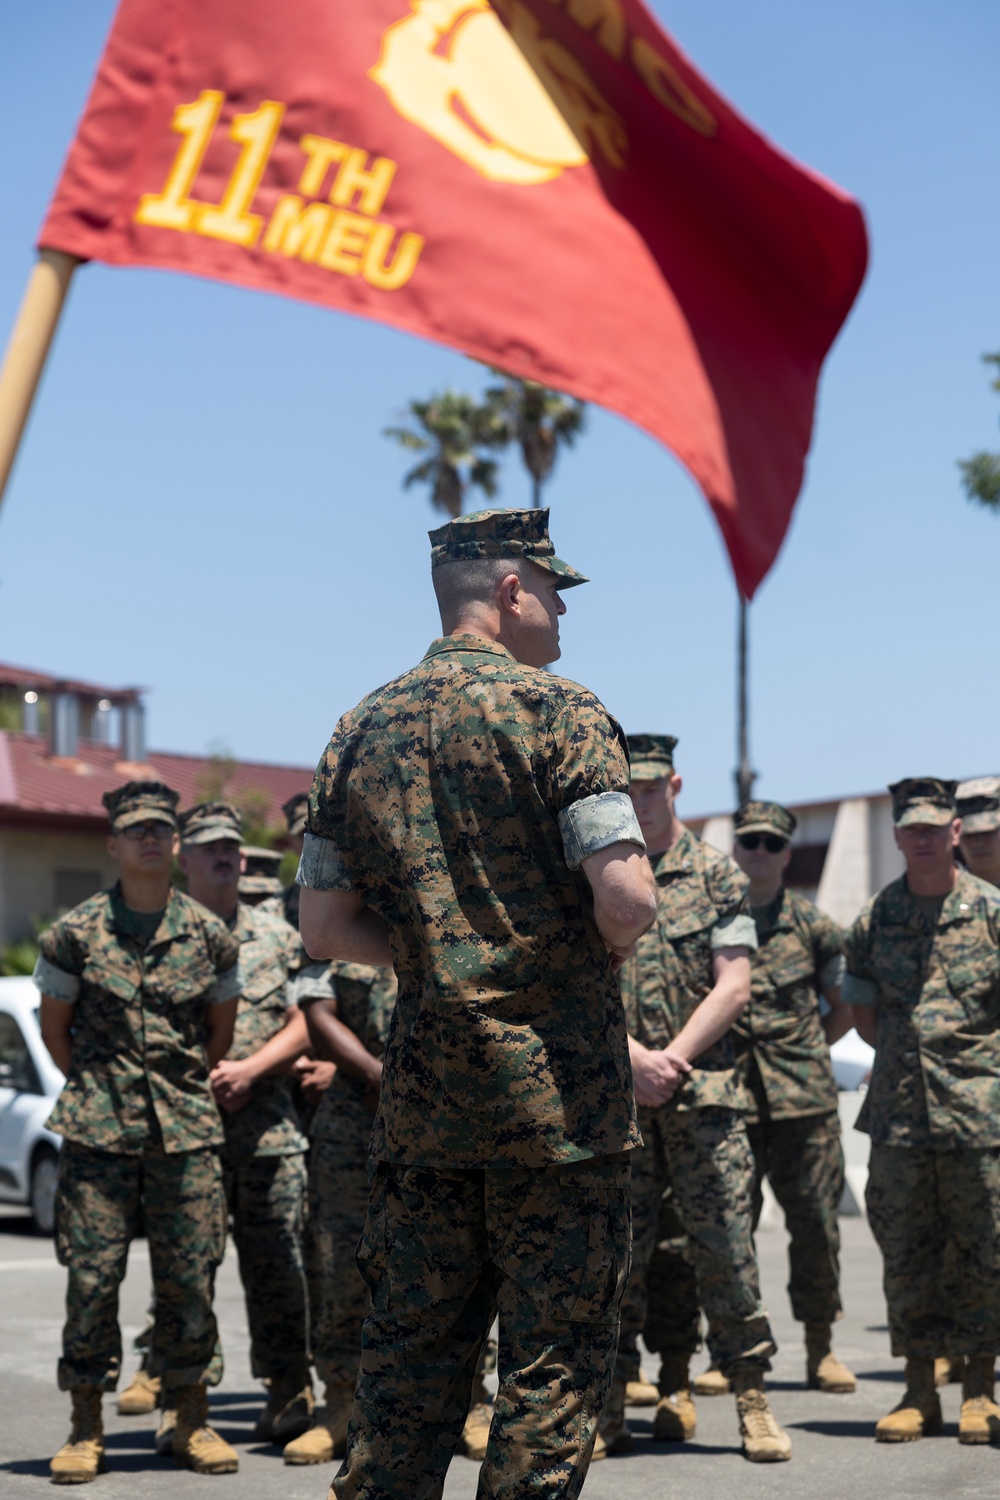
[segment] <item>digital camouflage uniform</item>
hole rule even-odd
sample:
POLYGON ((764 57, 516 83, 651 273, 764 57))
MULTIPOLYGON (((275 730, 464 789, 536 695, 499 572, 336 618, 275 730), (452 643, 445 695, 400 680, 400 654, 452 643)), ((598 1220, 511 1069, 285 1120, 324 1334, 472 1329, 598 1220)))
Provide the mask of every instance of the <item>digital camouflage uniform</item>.
MULTIPOLYGON (((313 1124, 310 1169, 310 1215, 314 1227, 321 1275, 318 1304, 314 1310, 313 1348, 316 1368, 326 1385, 355 1385, 360 1357, 362 1325, 369 1306, 369 1292, 356 1267, 355 1256, 362 1235, 369 1196, 368 1162, 374 1112, 364 1081, 339 1070, 317 1109, 313 1124)), ((331 965, 338 1019, 356 1035, 373 1057, 382 1058, 396 996, 396 981, 392 970, 347 963, 331 965)))
MULTIPOLYGON (((709 1320, 711 1357, 727 1372, 742 1361, 766 1369, 775 1345, 761 1299, 751 1228, 754 1166, 742 1113, 749 1101, 736 1073, 731 1032, 698 1058, 674 1099, 661 1107, 638 1110, 644 1145, 632 1154, 633 1263, 622 1305, 621 1338, 616 1375, 627 1382, 639 1378, 638 1336, 645 1328, 647 1280, 665 1188, 670 1187, 675 1224, 688 1234, 686 1253, 681 1255, 678 1235, 660 1243, 660 1274, 667 1276, 675 1297, 687 1286, 687 1304, 655 1338, 661 1354, 689 1357, 698 1346, 697 1294, 709 1320)), ((709 847, 686 829, 672 849, 651 859, 657 887, 658 919, 618 974, 630 1036, 653 1049, 667 1047, 715 985, 713 954, 718 947, 756 947, 754 924, 747 914, 746 879, 732 860, 709 847)))
POLYGON ((902 876, 873 897, 846 935, 844 1001, 877 1012, 877 1043, 872 1077, 856 1127, 870 1135, 872 1144, 866 1204, 872 1228, 884 1257, 884 1284, 893 1354, 915 1357, 1000 1354, 1000 891, 960 869, 953 890, 944 898, 936 918, 924 912, 902 876))
POLYGON ((823 991, 840 985, 843 976, 842 933, 832 920, 795 891, 782 890, 772 906, 753 910, 759 948, 753 957, 751 1001, 733 1027, 738 1069, 751 1101, 747 1116, 748 1133, 756 1164, 754 1230, 762 1207, 761 1184, 766 1174, 783 1211, 789 1235, 789 1292, 794 1318, 807 1325, 830 1324, 840 1316, 838 1207, 844 1190, 844 1162, 835 1083, 822 1021, 823 991))
MULTIPOLYGON (((576 1496, 582 1484, 612 1372, 621 1291, 628 1268, 628 1150, 638 1142, 622 1009, 605 945, 595 924, 582 858, 624 838, 643 845, 627 794, 627 763, 620 731, 591 693, 551 673, 519 664, 501 645, 473 635, 436 640, 421 663, 342 718, 316 773, 299 880, 317 888, 357 892, 388 926, 398 987, 373 1134, 371 1196, 357 1261, 371 1292, 348 1448, 332 1494, 376 1500, 426 1500, 441 1495, 446 1468, 462 1431, 476 1364, 496 1310, 500 1321, 500 1385, 478 1492, 485 1497, 576 1496)), ((435 566, 456 556, 527 556, 571 582, 580 579, 551 555, 546 511, 489 513, 461 518, 435 533, 435 566)))
POLYGON ((117 1318, 118 1288, 125 1271, 129 1244, 144 1222, 158 1307, 157 1370, 168 1387, 217 1383, 222 1365, 213 1359, 218 1331, 212 1308, 213 1276, 225 1248, 225 1212, 218 1152, 224 1134, 208 1081, 204 1013, 206 1005, 234 998, 240 991, 237 942, 218 919, 174 889, 154 935, 147 941, 148 923, 124 906, 118 885, 78 906, 40 936, 36 981, 42 993, 74 1006, 72 1062, 65 1086, 48 1124, 64 1138, 56 1206, 56 1251, 70 1273, 59 1387, 115 1389, 120 1369, 121 1339, 117 1318))
MULTIPOLYGON (((251 1368, 257 1377, 279 1379, 301 1373, 307 1362, 308 1322, 302 1237, 306 1187, 305 1140, 294 1109, 290 1074, 276 1074, 256 1081, 248 1104, 234 1114, 222 1113, 225 1140, 222 1155, 226 1191, 245 1294, 251 1338, 251 1368)), ((283 1029, 290 1000, 289 973, 298 962, 299 936, 282 919, 241 902, 229 927, 240 944, 240 961, 244 982, 229 1059, 249 1058, 283 1029)))

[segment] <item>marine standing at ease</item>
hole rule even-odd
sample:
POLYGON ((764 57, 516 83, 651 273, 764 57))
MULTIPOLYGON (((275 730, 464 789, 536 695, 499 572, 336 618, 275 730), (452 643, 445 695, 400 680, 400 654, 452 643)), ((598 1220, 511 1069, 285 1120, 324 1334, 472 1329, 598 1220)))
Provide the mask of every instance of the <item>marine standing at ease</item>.
POLYGON ((225 1247, 225 1210, 218 1151, 224 1137, 208 1074, 230 1047, 241 985, 238 942, 217 918, 171 886, 170 871, 177 844, 176 793, 158 782, 130 782, 102 798, 112 820, 107 850, 121 871, 115 887, 79 905, 41 935, 35 979, 41 992, 41 1035, 67 1081, 49 1123, 64 1139, 57 1194, 57 1255, 69 1274, 59 1385, 72 1395, 71 1437, 51 1462, 56 1483, 88 1482, 104 1467, 102 1396, 118 1382, 121 1359, 117 1290, 125 1272, 129 1245, 144 1222, 157 1305, 156 1372, 177 1415, 171 1446, 175 1459, 203 1473, 229 1473, 237 1468, 237 1454, 207 1424, 207 1386, 219 1381, 212 1281, 225 1247))
POLYGON ((288 981, 300 958, 299 935, 280 917, 238 900, 242 829, 239 811, 225 802, 207 802, 187 810, 180 819, 181 861, 191 896, 217 915, 239 944, 243 983, 232 1046, 212 1070, 211 1083, 222 1113, 224 1136, 222 1151, 223 1179, 232 1223, 251 1336, 252 1373, 268 1382, 268 1398, 255 1427, 255 1437, 282 1444, 307 1430, 312 1417, 313 1399, 308 1363, 308 1322, 303 1241, 307 1142, 295 1113, 288 1070, 309 1045, 305 1020, 288 981))
POLYGON ((843 973, 842 933, 835 923, 807 899, 782 885, 797 819, 778 803, 753 801, 738 809, 734 819, 734 859, 749 879, 749 899, 759 941, 752 962, 751 1001, 734 1025, 734 1039, 738 1068, 750 1101, 746 1122, 756 1165, 754 1230, 760 1218, 762 1181, 766 1175, 784 1212, 789 1237, 790 1298, 794 1317, 805 1326, 807 1385, 833 1393, 851 1393, 857 1386, 853 1375, 831 1351, 832 1326, 841 1316, 838 1209, 844 1188, 844 1161, 835 1081, 828 1047, 852 1027, 851 1011, 840 1002, 843 973))
POLYGON ((852 1004, 859 1033, 876 1049, 871 1081, 857 1125, 872 1139, 866 1203, 872 1229, 881 1250, 892 1353, 906 1359, 906 1389, 898 1405, 876 1424, 878 1442, 909 1442, 941 1429, 941 1410, 935 1387, 934 1357, 965 1358, 959 1442, 1000 1442, 1000 1410, 994 1400, 994 1364, 1000 1345, 1000 892, 955 864, 960 832, 953 780, 908 778, 890 787, 897 843, 905 860, 906 872, 871 899, 846 935, 844 1000, 852 1004))
POLYGON ((484 1498, 578 1495, 611 1377, 629 1249, 628 1152, 638 1143, 624 1023, 613 970, 656 915, 651 876, 627 792, 627 761, 620 730, 591 693, 544 670, 557 656, 561 590, 586 581, 553 554, 546 510, 486 512, 459 518, 432 533, 432 570, 444 631, 419 664, 343 717, 317 770, 301 867, 303 936, 312 955, 394 968, 400 986, 385 1055, 373 1135, 371 1196, 358 1261, 371 1293, 346 1456, 332 1494, 367 1500, 437 1500, 464 1424, 475 1369, 496 1309, 500 1320, 499 1390, 478 1490, 484 1498))
POLYGON ((654 1436, 679 1442, 694 1436, 696 1418, 689 1385, 689 1362, 698 1340, 698 1299, 707 1311, 712 1357, 734 1386, 743 1452, 754 1463, 790 1459, 791 1443, 772 1415, 763 1380, 776 1347, 761 1299, 750 1224, 754 1168, 742 1112, 745 1096, 736 1074, 730 1028, 750 996, 750 953, 756 946, 755 926, 747 911, 746 879, 731 860, 695 838, 675 814, 681 779, 674 768, 674 736, 630 735, 632 800, 647 844, 657 895, 657 920, 619 971, 644 1145, 632 1154, 633 1263, 622 1304, 621 1340, 612 1391, 598 1440, 597 1456, 624 1450, 633 1441, 623 1413, 627 1384, 639 1374, 637 1339, 645 1323, 647 1276, 664 1189, 669 1184, 697 1282, 671 1343, 661 1349, 660 1397, 654 1422, 654 1436))

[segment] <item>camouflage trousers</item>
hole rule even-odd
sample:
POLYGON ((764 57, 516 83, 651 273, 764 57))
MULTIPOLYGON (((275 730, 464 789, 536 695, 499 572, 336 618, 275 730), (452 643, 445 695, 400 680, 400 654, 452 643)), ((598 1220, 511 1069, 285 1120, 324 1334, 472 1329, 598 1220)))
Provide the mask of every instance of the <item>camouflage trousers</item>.
POLYGON ((367 1156, 373 1117, 363 1109, 355 1111, 345 1104, 329 1134, 312 1142, 310 1157, 309 1208, 311 1231, 315 1241, 318 1278, 312 1311, 312 1354, 317 1372, 326 1384, 355 1384, 360 1357, 362 1326, 369 1307, 369 1290, 357 1268, 355 1258, 364 1227, 369 1195, 367 1156))
POLYGON ((157 1308, 157 1367, 167 1386, 218 1382, 222 1361, 214 1361, 218 1330, 212 1307, 214 1275, 225 1249, 225 1215, 218 1156, 211 1150, 167 1154, 151 1147, 139 1156, 110 1153, 67 1140, 61 1152, 56 1207, 56 1252, 60 1263, 68 1268, 67 1313, 58 1378, 60 1390, 89 1385, 112 1391, 117 1384, 121 1362, 121 1336, 118 1320, 118 1289, 126 1269, 128 1248, 144 1216, 157 1308))
POLYGON ((500 1322, 499 1388, 478 1490, 479 1500, 523 1500, 523 1496, 577 1497, 582 1487, 612 1375, 618 1328, 618 1308, 629 1264, 628 1156, 621 1154, 541 1169, 436 1170, 380 1163, 375 1168, 358 1262, 373 1299, 363 1330, 361 1362, 345 1458, 330 1493, 341 1500, 437 1500, 463 1427, 475 1368, 496 1311, 500 1322))
POLYGON ((884 1258, 884 1280, 892 1354, 909 1357, 1000 1354, 1000 1148, 941 1150, 872 1145, 866 1203, 871 1228, 884 1258))
MULTIPOLYGON (((323 1138, 313 1142, 310 1154, 309 1226, 315 1249, 316 1278, 309 1283, 312 1324, 313 1363, 324 1383, 355 1385, 359 1366, 363 1324, 370 1305, 369 1290, 355 1262, 364 1227, 369 1197, 368 1149, 373 1116, 362 1108, 356 1113, 346 1104, 323 1138)), ((497 1344, 491 1337, 486 1344, 476 1372, 481 1375, 496 1372, 497 1344)))
POLYGON ((669 1107, 638 1112, 645 1145, 631 1153, 631 1190, 633 1237, 632 1269, 622 1302, 621 1335, 616 1374, 626 1380, 638 1379, 640 1364, 637 1341, 646 1324, 648 1271, 657 1239, 663 1196, 668 1185, 672 1187, 672 1211, 686 1238, 686 1246, 676 1258, 677 1294, 687 1300, 684 1314, 670 1321, 675 1326, 659 1345, 661 1352, 692 1353, 698 1348, 698 1306, 703 1307, 709 1322, 709 1344, 713 1359, 727 1372, 742 1361, 766 1369, 776 1348, 761 1297, 751 1227, 754 1164, 742 1116, 730 1109, 707 1107, 681 1112, 669 1107))
POLYGON ((251 1339, 251 1370, 258 1379, 297 1375, 307 1366, 309 1337, 303 1237, 306 1170, 303 1154, 231 1158, 222 1154, 225 1189, 244 1291, 251 1339))
MULTIPOLYGON (((752 1228, 756 1231, 762 1208, 762 1182, 766 1175, 783 1211, 789 1235, 789 1294, 794 1317, 803 1324, 831 1324, 841 1316, 839 1256, 840 1238, 837 1212, 844 1187, 844 1161, 838 1116, 825 1114, 794 1119, 747 1121, 747 1132, 755 1163, 752 1228)), ((687 1240, 671 1191, 663 1198, 647 1279, 647 1309, 643 1337, 648 1350, 664 1353, 694 1353, 700 1345, 700 1316, 696 1278, 688 1253, 687 1240)))
POLYGON ((841 1316, 838 1207, 844 1190, 845 1170, 839 1116, 835 1113, 784 1119, 763 1119, 746 1123, 756 1168, 753 1208, 753 1229, 757 1229, 762 1207, 762 1182, 767 1177, 782 1210, 789 1235, 789 1296, 794 1318, 803 1324, 831 1324, 841 1316))

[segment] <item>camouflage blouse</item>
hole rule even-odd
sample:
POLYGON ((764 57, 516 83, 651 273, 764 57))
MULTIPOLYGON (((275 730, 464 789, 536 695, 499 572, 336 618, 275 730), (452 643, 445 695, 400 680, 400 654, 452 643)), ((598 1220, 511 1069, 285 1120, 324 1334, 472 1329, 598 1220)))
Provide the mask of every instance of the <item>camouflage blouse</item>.
POLYGON ((148 943, 142 939, 117 886, 75 907, 40 936, 35 978, 41 992, 74 1006, 71 1065, 67 1081, 48 1123, 51 1130, 83 1145, 134 1156, 159 1137, 168 1154, 220 1145, 224 1134, 208 1081, 205 1012, 206 1005, 235 998, 241 988, 238 941, 213 914, 173 889, 158 928, 148 943))
POLYGON ((1000 890, 960 869, 954 889, 945 897, 936 923, 929 922, 909 893, 905 875, 887 886, 869 902, 845 937, 847 972, 843 992, 845 1002, 877 1009, 877 1046, 872 1078, 856 1127, 870 1134, 874 1144, 944 1149, 1000 1147, 1000 890))
POLYGON ((576 817, 580 807, 614 809, 639 832, 627 798, 628 759, 620 729, 593 694, 553 673, 519 664, 501 644, 463 635, 436 641, 418 666, 370 696, 341 720, 315 775, 301 879, 358 892, 388 925, 399 994, 388 1042, 372 1147, 380 1159, 441 1167, 530 1167, 619 1151, 639 1143, 622 1006, 585 875, 570 864, 559 815, 574 823, 575 848, 584 829, 576 817), (318 844, 329 869, 308 878, 306 868, 318 844))
MULTIPOLYGON (((338 1017, 360 1040, 373 1057, 383 1059, 397 995, 396 978, 391 968, 379 968, 344 962, 336 962, 330 965, 338 1017)), ((314 1139, 334 1139, 338 1134, 338 1123, 347 1115, 359 1115, 371 1121, 372 1111, 365 1099, 366 1089, 362 1080, 338 1070, 329 1088, 323 1095, 315 1117, 311 1134, 314 1139)))
MULTIPOLYGON (((233 1041, 227 1057, 238 1061, 250 1057, 284 1028, 290 997, 288 975, 298 961, 300 938, 283 919, 259 908, 241 903, 229 927, 239 941, 240 967, 244 977, 233 1041)), ((296 1114, 290 1074, 276 1074, 256 1081, 248 1105, 233 1114, 222 1112, 226 1154, 230 1157, 285 1155, 303 1152, 309 1147, 296 1114)))
MULTIPOLYGON (((669 851, 651 858, 657 889, 658 914, 656 924, 640 938, 634 956, 618 971, 629 1034, 644 1045, 658 1050, 667 1047, 715 985, 713 962, 715 949, 726 946, 756 947, 755 927, 747 912, 747 880, 733 860, 709 847, 687 829, 669 851)), ((749 1102, 736 1074, 732 1036, 729 1032, 700 1057, 670 1106, 682 1111, 707 1105, 743 1109, 749 1102)))
POLYGON ((735 1023, 733 1032, 738 1069, 751 1097, 750 1119, 763 1113, 775 1119, 800 1117, 837 1110, 837 1090, 822 1022, 822 991, 840 984, 843 975, 842 934, 836 923, 798 893, 785 889, 767 912, 754 912, 759 950, 753 955, 751 1002, 735 1023))

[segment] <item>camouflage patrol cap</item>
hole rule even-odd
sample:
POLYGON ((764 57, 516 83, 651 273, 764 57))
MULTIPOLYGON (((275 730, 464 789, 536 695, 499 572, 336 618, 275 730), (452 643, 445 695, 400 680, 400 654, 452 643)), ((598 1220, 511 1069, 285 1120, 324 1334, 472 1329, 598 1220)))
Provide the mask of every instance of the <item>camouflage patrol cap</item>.
POLYGON ((138 823, 150 821, 168 822, 175 830, 177 826, 176 808, 180 799, 178 793, 159 781, 131 781, 102 795, 102 802, 108 812, 112 828, 117 831, 138 823))
POLYGON ((896 827, 904 827, 917 824, 940 826, 950 823, 957 815, 955 801, 957 782, 938 778, 923 777, 904 779, 888 787, 892 800, 893 821, 896 827))
POLYGON ((637 734, 627 736, 631 779, 637 781, 647 781, 660 779, 672 775, 674 770, 673 752, 679 740, 675 736, 658 734, 637 734))
POLYGON ((243 871, 238 882, 238 892, 239 896, 264 895, 275 895, 281 893, 282 887, 278 872, 283 856, 280 852, 255 846, 244 846, 241 851, 243 858, 243 871))
POLYGON ((958 815, 962 820, 964 834, 987 832, 1000 828, 1000 777, 982 777, 960 783, 956 792, 956 804, 958 815))
POLYGON ((240 843, 242 837, 242 819, 240 813, 232 804, 222 801, 208 801, 186 810, 180 817, 180 830, 182 843, 189 845, 199 845, 224 840, 240 843))
POLYGON ((432 544, 431 557, 432 570, 449 562, 491 558, 527 559, 558 576, 557 588, 562 589, 588 582, 587 578, 554 555, 554 548, 548 534, 549 508, 486 510, 460 516, 428 533, 432 544))
POLYGON ((303 791, 292 796, 282 804, 282 810, 286 817, 287 829, 289 836, 294 837, 305 832, 308 809, 309 795, 308 791, 303 791))
POLYGON ((798 820, 792 812, 775 802, 754 800, 746 803, 735 813, 733 823, 734 835, 755 832, 773 834, 789 842, 797 826, 798 820))

